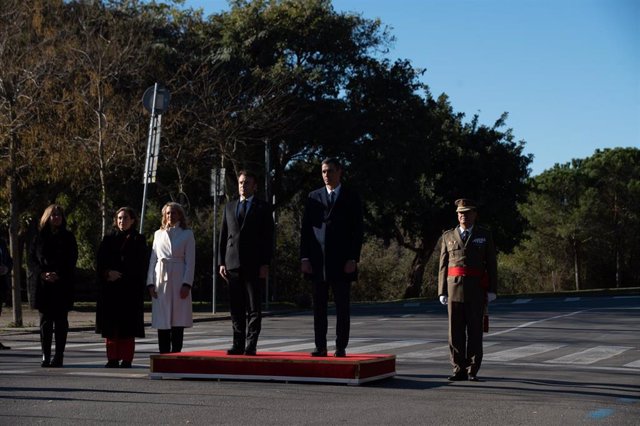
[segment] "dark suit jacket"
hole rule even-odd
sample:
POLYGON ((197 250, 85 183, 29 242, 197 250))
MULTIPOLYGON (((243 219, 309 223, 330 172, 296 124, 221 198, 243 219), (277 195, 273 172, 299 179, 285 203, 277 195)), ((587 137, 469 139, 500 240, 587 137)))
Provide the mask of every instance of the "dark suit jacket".
POLYGON ((260 265, 270 265, 273 247, 273 221, 270 206, 264 201, 254 197, 242 225, 236 216, 239 200, 237 199, 227 203, 224 209, 220 234, 218 257, 219 265, 223 265, 229 270, 242 268, 244 274, 249 277, 258 275, 260 265))
POLYGON ((357 272, 350 274, 344 274, 344 265, 349 260, 359 261, 363 239, 363 217, 361 200, 357 193, 342 185, 339 195, 334 204, 333 208, 329 209, 327 192, 325 187, 312 191, 307 197, 301 230, 301 240, 300 255, 301 259, 309 259, 312 265, 313 273, 305 277, 314 281, 325 281, 348 282, 357 280, 357 272), (314 228, 319 228, 326 223, 325 238, 325 248, 323 256, 322 248, 315 235, 314 228))

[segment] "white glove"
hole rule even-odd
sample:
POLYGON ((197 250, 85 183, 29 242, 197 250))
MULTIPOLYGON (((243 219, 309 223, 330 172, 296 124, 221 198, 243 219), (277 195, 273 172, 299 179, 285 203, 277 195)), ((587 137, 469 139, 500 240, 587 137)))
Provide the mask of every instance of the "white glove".
POLYGON ((487 297, 488 302, 493 302, 497 297, 496 293, 488 292, 487 297))
POLYGON ((449 298, 445 295, 440 295, 439 298, 441 304, 443 305, 447 305, 448 299, 449 298))

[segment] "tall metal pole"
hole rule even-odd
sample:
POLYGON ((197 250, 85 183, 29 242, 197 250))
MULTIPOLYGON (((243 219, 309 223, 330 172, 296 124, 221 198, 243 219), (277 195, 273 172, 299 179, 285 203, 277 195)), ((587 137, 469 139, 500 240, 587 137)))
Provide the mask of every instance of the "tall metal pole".
POLYGON ((145 170, 144 183, 143 196, 140 219, 140 227, 139 231, 142 235, 146 208, 147 189, 149 180, 149 175, 151 172, 150 168, 152 151, 152 145, 155 138, 156 116, 155 110, 158 87, 157 81, 154 86, 151 115, 146 157, 145 170))
POLYGON ((213 243, 213 266, 212 275, 213 279, 212 290, 212 313, 215 314, 216 312, 216 291, 217 285, 218 267, 217 263, 218 259, 217 246, 217 228, 218 206, 218 198, 216 193, 214 196, 213 221, 213 237, 212 235, 213 243))
POLYGON ((225 168, 214 168, 211 172, 211 194, 213 197, 213 215, 212 238, 213 257, 212 284, 212 313, 216 314, 216 293, 218 278, 218 243, 217 232, 218 209, 220 201, 220 197, 224 195, 224 190, 225 168))
MULTIPOLYGON (((264 177, 264 196, 267 201, 267 203, 271 204, 269 197, 269 180, 271 176, 271 170, 269 156, 270 158, 269 145, 269 140, 265 138, 264 143, 264 166, 265 170, 264 177)), ((265 294, 266 300, 265 305, 265 309, 269 309, 269 278, 273 272, 269 267, 269 272, 265 278, 265 294)), ((271 262, 272 266, 275 262, 271 262)))

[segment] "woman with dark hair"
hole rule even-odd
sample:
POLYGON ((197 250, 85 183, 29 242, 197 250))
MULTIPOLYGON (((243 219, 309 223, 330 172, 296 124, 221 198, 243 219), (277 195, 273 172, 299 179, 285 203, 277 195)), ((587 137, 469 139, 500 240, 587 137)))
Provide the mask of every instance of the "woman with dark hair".
POLYGON ((40 334, 42 353, 42 367, 62 367, 69 325, 68 320, 68 312, 73 308, 73 302, 75 278, 75 270, 78 254, 77 244, 74 236, 66 227, 66 220, 62 206, 53 204, 46 208, 39 222, 39 231, 29 249, 30 278, 35 289, 35 307, 40 311, 40 334), (51 360, 51 348, 55 332, 55 355, 51 360))
POLYGON ((106 340, 107 368, 131 368, 135 349, 135 337, 145 337, 144 328, 144 291, 149 258, 148 248, 145 239, 135 228, 137 217, 135 211, 129 207, 122 207, 116 211, 114 218, 114 230, 112 234, 105 236, 99 247, 97 255, 97 269, 100 294, 97 305, 96 320, 96 333, 100 333, 106 340))
POLYGON ((162 224, 159 230, 155 231, 147 279, 147 287, 152 299, 152 327, 158 329, 159 353, 180 352, 182 348, 184 328, 192 326, 192 307, 191 288, 193 283, 195 262, 195 241, 193 232, 188 227, 187 220, 184 210, 180 204, 171 201, 162 208, 162 224))

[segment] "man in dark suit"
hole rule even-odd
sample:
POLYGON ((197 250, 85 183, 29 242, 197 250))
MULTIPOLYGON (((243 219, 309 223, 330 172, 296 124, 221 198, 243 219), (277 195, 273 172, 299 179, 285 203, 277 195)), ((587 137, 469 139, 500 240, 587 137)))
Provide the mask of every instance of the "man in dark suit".
POLYGON ((241 171, 238 175, 239 198, 226 204, 223 214, 219 245, 219 273, 229 284, 230 308, 233 330, 233 346, 226 352, 230 355, 256 355, 257 342, 261 328, 261 319, 262 287, 268 275, 272 252, 273 236, 273 221, 268 203, 255 197, 257 186, 257 176, 249 171, 241 171))
POLYGON ((459 226, 443 233, 442 238, 438 282, 438 293, 441 304, 448 305, 450 358, 453 369, 453 375, 449 377, 449 381, 476 380, 483 356, 483 320, 486 304, 496 299, 497 279, 497 268, 496 253, 491 232, 475 224, 477 216, 476 206, 474 202, 468 199, 457 199, 455 203, 459 226))
POLYGON ((341 185, 342 167, 336 158, 327 158, 322 163, 321 169, 325 186, 310 193, 306 201, 301 230, 301 269, 307 279, 312 280, 313 290, 315 349, 310 355, 315 356, 327 356, 327 330, 328 326, 327 311, 329 288, 332 290, 336 307, 336 348, 334 356, 345 357, 349 338, 350 322, 350 296, 351 282, 357 279, 357 270, 363 239, 363 216, 360 196, 349 188, 341 185))

